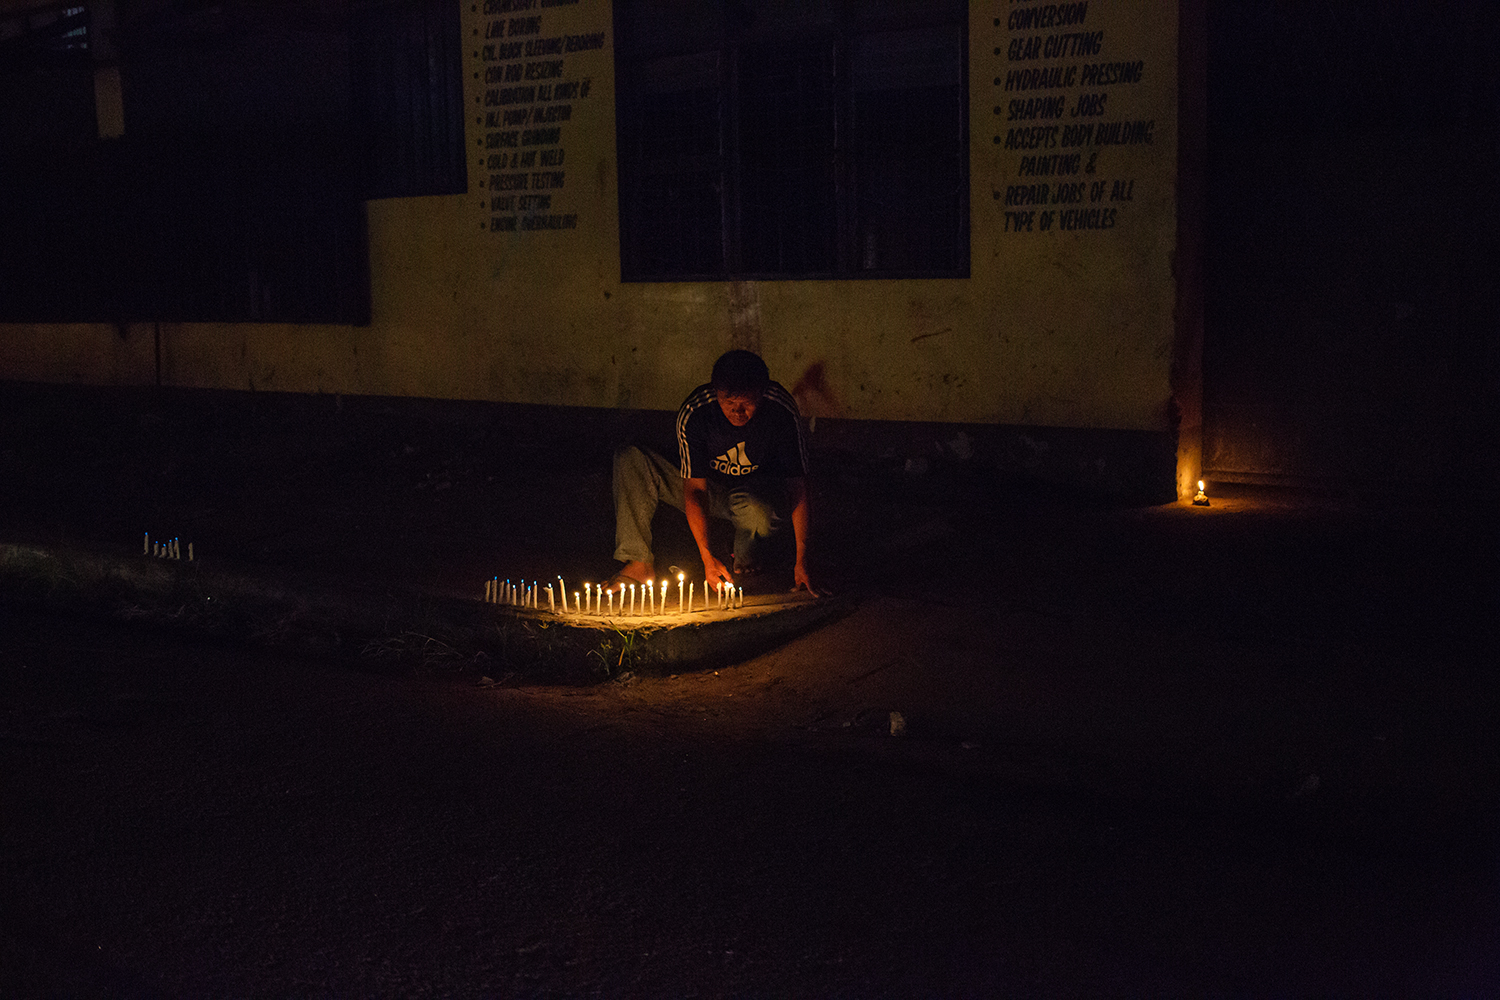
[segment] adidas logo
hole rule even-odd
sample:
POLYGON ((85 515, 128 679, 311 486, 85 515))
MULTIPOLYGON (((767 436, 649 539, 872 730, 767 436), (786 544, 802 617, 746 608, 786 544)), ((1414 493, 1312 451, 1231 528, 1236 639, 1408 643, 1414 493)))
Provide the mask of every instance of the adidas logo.
POLYGON ((745 450, 745 442, 741 441, 731 448, 724 454, 713 460, 712 464, 715 470, 730 476, 740 476, 752 473, 758 469, 758 465, 750 461, 745 450))

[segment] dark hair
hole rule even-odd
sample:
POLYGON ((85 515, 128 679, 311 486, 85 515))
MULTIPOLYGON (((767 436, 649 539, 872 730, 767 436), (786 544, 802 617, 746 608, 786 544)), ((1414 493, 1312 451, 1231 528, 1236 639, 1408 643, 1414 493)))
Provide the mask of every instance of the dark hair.
POLYGON ((732 393, 759 393, 764 391, 771 381, 769 371, 765 363, 759 356, 748 350, 737 349, 726 352, 713 365, 711 383, 714 389, 732 393))

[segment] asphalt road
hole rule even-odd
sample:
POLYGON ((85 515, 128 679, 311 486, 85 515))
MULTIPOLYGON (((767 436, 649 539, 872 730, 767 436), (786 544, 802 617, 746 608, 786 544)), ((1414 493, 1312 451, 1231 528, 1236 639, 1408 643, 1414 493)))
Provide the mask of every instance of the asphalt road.
POLYGON ((303 658, 207 646, 176 637, 6 604, 0 656, 0 995, 29 996, 545 996, 1474 997, 1494 994, 1500 924, 1493 832, 1451 818, 1375 836, 1345 809, 1333 820, 1299 809, 1304 787, 1225 804, 1141 763, 1149 752, 1111 761, 1108 739, 1005 734, 996 714, 944 718, 893 739, 880 698, 850 688, 852 663, 821 666, 877 621, 927 622, 942 609, 889 602, 737 669, 589 688, 487 688, 448 676, 391 676, 303 658))
MULTIPOLYGON (((1214 505, 1131 508, 1003 482, 955 457, 908 475, 900 454, 880 461, 819 452, 814 483, 819 576, 849 598, 852 614, 737 666, 577 687, 536 685, 506 663, 382 664, 250 630, 214 645, 181 630, 84 615, 121 605, 107 593, 79 605, 38 598, 52 583, 16 576, 0 588, 0 997, 482 996, 487 997, 1484 997, 1500 995, 1500 682, 1494 664, 1500 606, 1492 500, 1474 496, 1362 497, 1213 488, 1214 505), (904 737, 890 736, 890 711, 908 722, 904 737)), ((291 594, 303 583, 379 590, 385 580, 471 596, 492 573, 598 579, 609 568, 608 437, 579 434, 561 449, 494 417, 472 425, 402 420, 371 404, 36 390, 11 385, 0 399, 0 540, 136 560, 141 530, 179 534, 222 567, 291 594)), ((662 526, 662 561, 691 558, 685 530, 662 526)))

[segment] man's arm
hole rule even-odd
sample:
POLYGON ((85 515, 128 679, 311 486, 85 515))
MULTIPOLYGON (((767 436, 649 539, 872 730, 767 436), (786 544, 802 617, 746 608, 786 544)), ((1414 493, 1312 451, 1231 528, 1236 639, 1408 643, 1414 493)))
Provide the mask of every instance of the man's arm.
POLYGON ((806 568, 806 556, 809 540, 810 510, 809 494, 805 477, 796 477, 786 481, 792 506, 791 517, 795 541, 794 590, 805 589, 811 594, 816 594, 806 568))
POLYGON ((733 576, 724 565, 712 555, 709 543, 709 504, 707 478, 686 478, 684 482, 684 510, 689 527, 699 549, 706 580, 710 586, 723 582, 733 583, 733 576))

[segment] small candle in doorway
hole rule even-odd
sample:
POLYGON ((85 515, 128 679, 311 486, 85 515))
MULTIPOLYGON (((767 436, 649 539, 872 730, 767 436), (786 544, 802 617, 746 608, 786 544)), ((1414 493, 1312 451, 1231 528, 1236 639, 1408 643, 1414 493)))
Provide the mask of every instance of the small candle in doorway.
POLYGON ((678 576, 679 610, 680 614, 686 611, 684 593, 684 589, 685 574, 679 572, 678 576))

